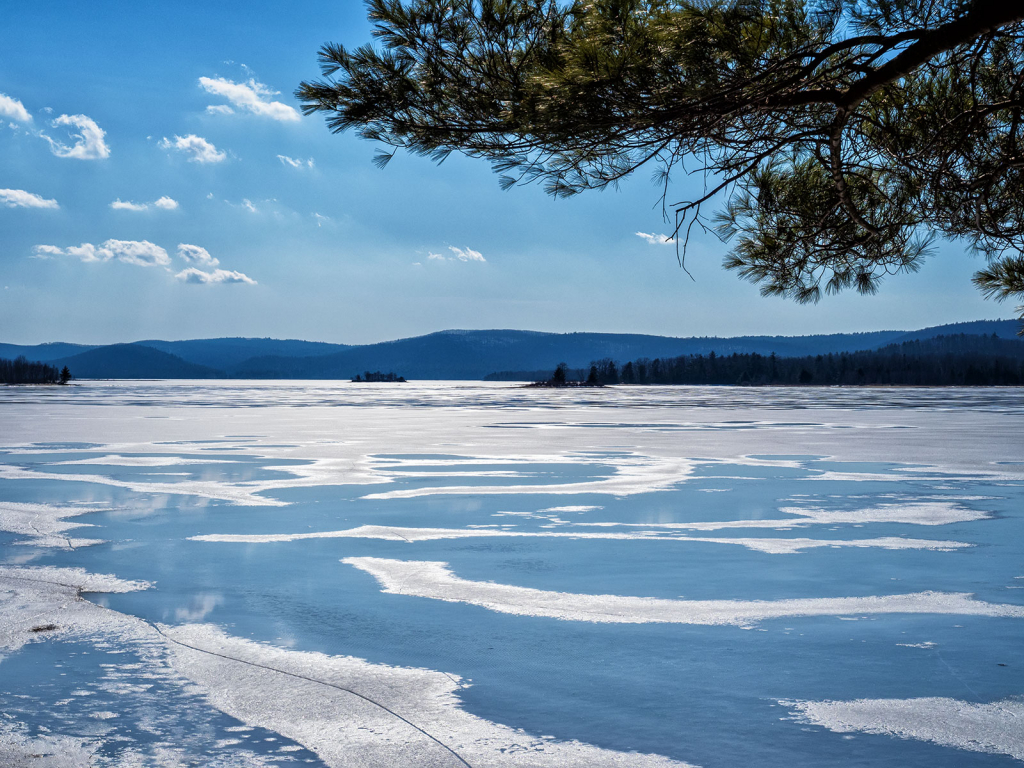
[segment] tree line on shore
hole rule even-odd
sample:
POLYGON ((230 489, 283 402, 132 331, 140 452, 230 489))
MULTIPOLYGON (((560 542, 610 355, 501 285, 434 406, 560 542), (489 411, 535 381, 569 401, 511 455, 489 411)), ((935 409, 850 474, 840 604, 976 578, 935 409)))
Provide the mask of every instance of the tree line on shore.
POLYGON ((67 365, 61 371, 56 367, 42 362, 30 361, 22 355, 13 360, 0 358, 0 383, 5 384, 65 384, 72 378, 67 365))
POLYGON ((818 386, 853 385, 948 386, 1024 386, 1024 342, 996 337, 959 334, 891 345, 875 350, 801 357, 783 357, 753 353, 738 353, 730 355, 701 354, 655 359, 641 358, 623 363, 608 359, 594 361, 589 368, 575 371, 560 366, 561 376, 552 376, 550 386, 559 386, 554 380, 583 382, 592 386, 622 384, 655 385, 791 385, 818 386))

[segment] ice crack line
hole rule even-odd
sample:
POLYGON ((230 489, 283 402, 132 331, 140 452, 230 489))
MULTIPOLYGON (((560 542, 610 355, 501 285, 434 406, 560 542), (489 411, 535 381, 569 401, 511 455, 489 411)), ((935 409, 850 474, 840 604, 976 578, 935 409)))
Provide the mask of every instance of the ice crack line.
POLYGON ((447 751, 467 768, 473 768, 459 753, 422 728, 386 706, 349 688, 325 681, 262 664, 241 659, 192 645, 169 636, 156 625, 144 619, 140 619, 168 641, 177 645, 202 653, 243 664, 330 687, 353 695, 381 709, 410 726, 447 751))
MULTIPOLYGON (((322 680, 234 657, 192 645, 174 638, 167 634, 155 624, 140 617, 135 617, 169 642, 185 648, 209 655, 329 687, 353 695, 386 712, 410 726, 451 754, 457 761, 468 768, 474 768, 470 763, 452 748, 427 731, 385 705, 349 688, 322 680)), ((120 612, 86 600, 82 595, 82 586, 43 579, 35 579, 27 577, 2 574, 4 578, 47 584, 64 587, 75 590, 75 598, 89 603, 102 610, 123 616, 120 612)))

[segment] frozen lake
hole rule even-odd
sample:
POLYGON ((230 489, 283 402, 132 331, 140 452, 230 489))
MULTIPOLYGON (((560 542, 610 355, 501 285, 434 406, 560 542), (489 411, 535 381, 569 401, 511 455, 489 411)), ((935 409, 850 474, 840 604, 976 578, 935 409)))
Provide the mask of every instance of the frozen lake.
POLYGON ((1024 396, 1014 389, 617 388, 556 391, 467 382, 361 386, 345 382, 79 382, 67 388, 0 388, 0 766, 658 766, 808 766, 1015 766, 1024 759, 1024 396))

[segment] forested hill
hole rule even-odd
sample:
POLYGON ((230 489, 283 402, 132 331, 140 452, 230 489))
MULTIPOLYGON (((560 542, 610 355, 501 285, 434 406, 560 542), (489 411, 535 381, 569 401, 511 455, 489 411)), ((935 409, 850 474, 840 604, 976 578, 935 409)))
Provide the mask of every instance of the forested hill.
POLYGON ((561 361, 573 368, 585 368, 594 360, 664 359, 690 355, 773 354, 781 358, 868 350, 894 343, 963 333, 1015 338, 1020 323, 1008 319, 940 326, 913 331, 883 331, 867 333, 796 336, 695 337, 685 338, 631 334, 577 333, 560 334, 513 330, 447 331, 381 343, 355 346, 304 341, 251 338, 229 338, 176 341, 147 340, 133 343, 95 346, 58 343, 29 346, 0 344, 0 357, 24 356, 59 366, 68 365, 77 378, 232 378, 347 379, 368 370, 393 371, 410 379, 481 379, 495 371, 550 372, 561 361))
POLYGON ((942 386, 1024 386, 1024 342, 989 336, 958 334, 888 345, 877 350, 798 357, 763 356, 759 354, 695 355, 653 360, 646 358, 623 362, 607 359, 594 362, 588 369, 570 372, 570 376, 596 384, 679 385, 855 385, 942 386))

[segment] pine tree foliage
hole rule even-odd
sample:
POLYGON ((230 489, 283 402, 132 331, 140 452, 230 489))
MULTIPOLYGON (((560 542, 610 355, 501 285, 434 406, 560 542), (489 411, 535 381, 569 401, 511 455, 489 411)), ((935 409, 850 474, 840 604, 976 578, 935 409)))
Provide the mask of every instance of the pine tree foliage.
POLYGON ((642 168, 651 170, 684 245, 693 226, 709 226, 732 246, 725 265, 760 285, 763 292, 808 301, 848 288, 871 294, 886 274, 917 269, 936 235, 959 239, 990 260, 976 281, 993 298, 1020 296, 1024 259, 1024 155, 1021 121, 1024 97, 1024 3, 1006 0, 443 0, 368 0, 377 43, 353 49, 329 43, 319 51, 323 77, 302 84, 297 92, 306 113, 323 113, 333 132, 351 129, 390 148, 376 159, 382 167, 400 147, 441 161, 453 151, 488 160, 500 175, 502 187, 538 180, 557 197, 605 187, 642 168), (698 198, 667 203, 672 172, 703 174, 706 189, 698 198), (712 201, 722 207, 711 217, 701 208, 712 201))

